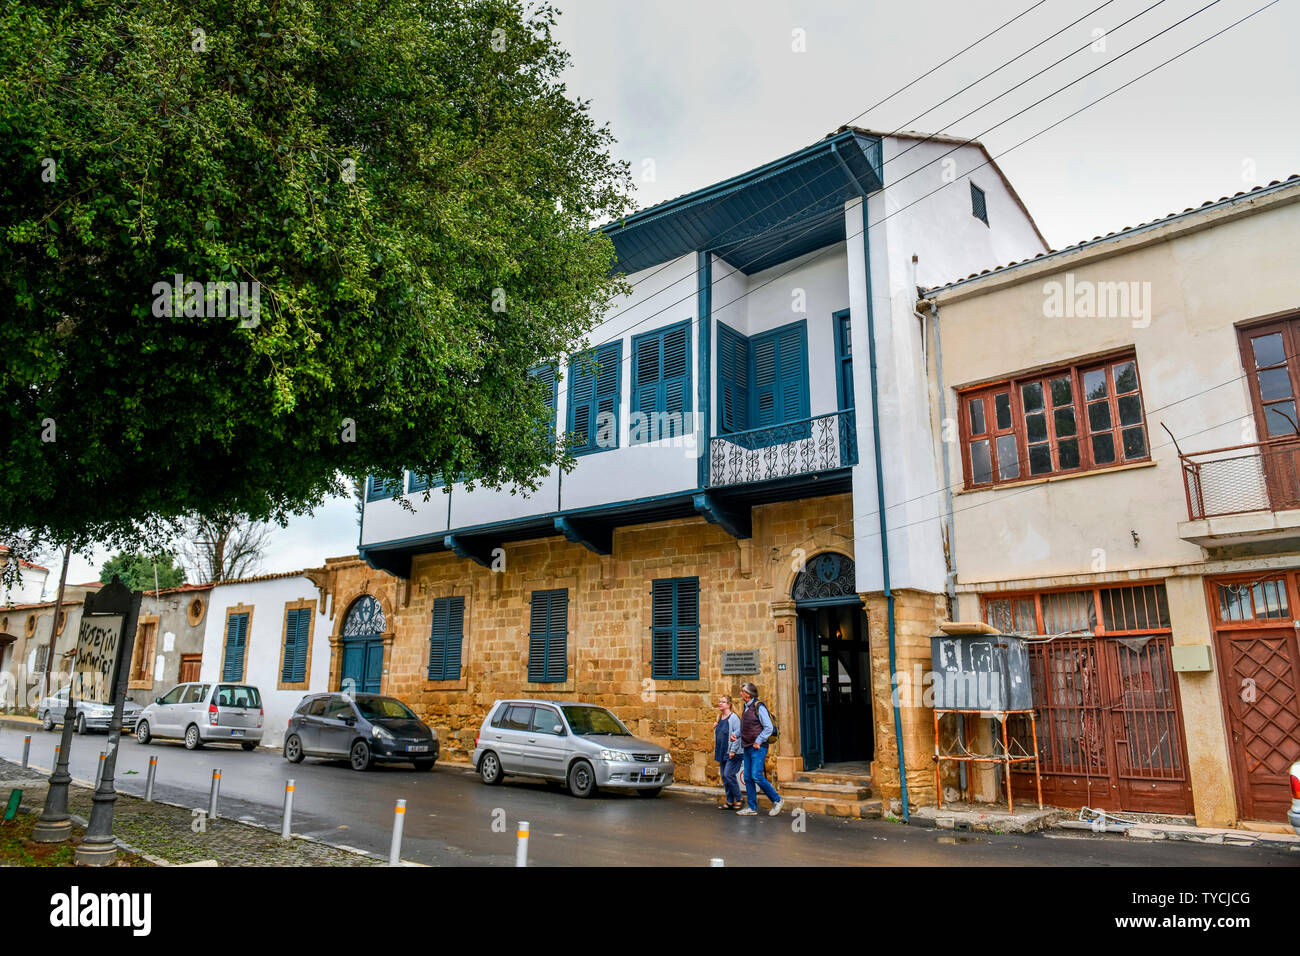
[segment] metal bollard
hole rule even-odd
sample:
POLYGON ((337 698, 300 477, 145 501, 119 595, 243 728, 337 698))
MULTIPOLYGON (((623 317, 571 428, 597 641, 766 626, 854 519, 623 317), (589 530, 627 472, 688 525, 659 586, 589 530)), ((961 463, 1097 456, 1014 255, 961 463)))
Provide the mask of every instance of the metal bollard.
POLYGON ((157 756, 151 756, 149 762, 147 774, 146 789, 145 798, 146 802, 152 802, 157 763, 157 756))
POLYGON ((527 862, 529 831, 530 824, 526 821, 522 821, 518 824, 517 831, 517 838, 516 867, 527 867, 527 862))
POLYGON ((216 820, 218 817, 218 800, 221 776, 221 769, 214 769, 212 775, 208 815, 208 820, 216 820))
POLYGON ((22 762, 22 769, 26 770, 28 768, 31 739, 31 735, 25 735, 24 740, 22 762))
POLYGON ((710 859, 709 867, 724 867, 724 862, 723 858, 715 858, 710 859))
POLYGON ((57 768, 61 749, 60 745, 56 745, 54 749, 54 759, 50 773, 53 774, 55 768, 57 768))
POLYGON ((107 755, 107 751, 101 751, 99 758, 94 784, 96 789, 98 789, 102 777, 107 755))
POLYGON ((288 841, 291 837, 291 819, 295 781, 291 779, 286 781, 284 800, 281 838, 288 841))
POLYGON ((403 798, 396 801, 395 812, 395 817, 391 847, 390 846, 389 866, 395 866, 399 865, 400 848, 402 837, 404 816, 406 807, 406 802, 403 798))

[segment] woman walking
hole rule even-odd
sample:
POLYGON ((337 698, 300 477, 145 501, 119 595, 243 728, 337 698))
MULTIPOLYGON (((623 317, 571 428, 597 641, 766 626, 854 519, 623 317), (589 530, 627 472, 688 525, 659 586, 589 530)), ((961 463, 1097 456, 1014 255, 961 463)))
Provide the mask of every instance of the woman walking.
POLYGON ((716 702, 720 717, 715 725, 715 759, 719 764, 724 791, 724 803, 717 805, 719 809, 737 810, 742 806, 738 776, 743 762, 740 735, 740 719, 732 710, 732 702, 729 696, 721 695, 716 702))

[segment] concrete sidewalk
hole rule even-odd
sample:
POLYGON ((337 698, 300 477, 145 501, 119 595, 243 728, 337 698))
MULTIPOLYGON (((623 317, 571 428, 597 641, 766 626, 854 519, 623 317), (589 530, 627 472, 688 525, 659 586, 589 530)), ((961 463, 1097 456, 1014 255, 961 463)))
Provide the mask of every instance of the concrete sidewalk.
MULTIPOLYGON (((114 811, 114 831, 120 847, 157 865, 312 866, 379 866, 387 861, 369 854, 294 836, 290 841, 281 840, 279 832, 254 824, 221 818, 199 822, 200 818, 193 808, 157 801, 151 802, 119 792, 114 811)), ((6 797, 12 788, 22 789, 22 810, 40 813, 48 790, 47 774, 0 759, 0 796, 6 797)), ((69 811, 75 825, 84 827, 92 807, 92 782, 74 779, 69 798, 69 811)), ((194 801, 206 809, 206 799, 194 801)))

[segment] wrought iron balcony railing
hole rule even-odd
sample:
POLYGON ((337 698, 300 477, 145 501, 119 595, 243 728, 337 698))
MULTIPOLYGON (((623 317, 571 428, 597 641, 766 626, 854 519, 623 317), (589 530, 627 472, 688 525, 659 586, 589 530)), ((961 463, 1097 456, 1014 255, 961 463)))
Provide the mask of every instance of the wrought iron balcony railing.
POLYGON ((1278 511, 1300 508, 1300 440, 1287 439, 1260 442, 1180 455, 1189 515, 1192 520, 1262 511, 1278 511))
POLYGON ((714 487, 751 483, 842 469, 857 464, 858 455, 854 409, 839 412, 715 437, 710 442, 709 486, 714 487))

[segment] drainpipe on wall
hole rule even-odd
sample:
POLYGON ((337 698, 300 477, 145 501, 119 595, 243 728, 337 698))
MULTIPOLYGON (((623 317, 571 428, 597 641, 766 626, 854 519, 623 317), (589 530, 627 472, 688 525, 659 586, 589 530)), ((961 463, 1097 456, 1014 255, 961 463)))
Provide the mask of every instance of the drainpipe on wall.
POLYGON ((887 604, 887 619, 891 698, 900 783, 900 792, 903 822, 909 822, 910 816, 900 709, 896 683, 897 674, 895 601, 891 587, 881 441, 878 406, 879 400, 876 347, 875 342, 866 194, 861 192, 862 233, 864 250, 867 319, 873 436, 875 460, 883 589, 887 604))

